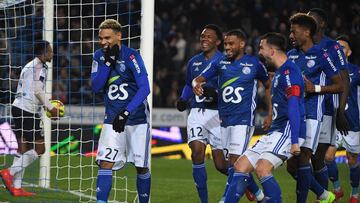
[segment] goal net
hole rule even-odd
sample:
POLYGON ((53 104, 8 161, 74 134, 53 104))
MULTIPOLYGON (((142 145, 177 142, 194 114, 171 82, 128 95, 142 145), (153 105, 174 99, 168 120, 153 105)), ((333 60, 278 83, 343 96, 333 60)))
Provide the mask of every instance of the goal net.
MULTIPOLYGON (((123 43, 129 47, 139 50, 140 44, 142 4, 141 0, 53 0, 53 15, 49 16, 45 4, 52 1, 46 0, 6 0, 0 2, 0 26, 0 43, 0 169, 11 166, 12 161, 11 154, 15 154, 17 146, 15 135, 11 130, 11 104, 15 97, 18 80, 22 67, 35 57, 31 49, 35 40, 46 39, 52 42, 54 53, 52 64, 49 64, 50 84, 46 89, 51 98, 61 100, 65 105, 65 116, 59 120, 50 122, 46 117, 44 124, 51 125, 50 138, 50 162, 32 165, 26 169, 24 182, 33 186, 41 185, 50 188, 41 190, 48 191, 70 193, 74 196, 74 201, 93 202, 96 196, 96 180, 98 167, 95 163, 95 157, 103 120, 104 111, 102 94, 96 95, 92 93, 90 78, 93 52, 98 48, 98 26, 103 20, 111 18, 119 21, 123 27, 122 33, 123 43), (48 18, 54 22, 52 28, 45 23, 48 18), (53 37, 49 40, 45 35, 50 32, 53 37)), ((135 183, 135 170, 132 166, 113 173, 113 188, 109 198, 109 202, 135 202, 137 198, 135 183)))

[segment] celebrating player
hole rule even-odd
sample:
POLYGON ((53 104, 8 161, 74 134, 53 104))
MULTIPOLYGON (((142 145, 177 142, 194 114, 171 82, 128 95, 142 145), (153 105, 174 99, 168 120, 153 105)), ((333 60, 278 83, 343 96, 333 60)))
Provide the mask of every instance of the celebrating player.
MULTIPOLYGON (((311 161, 313 167, 315 179, 321 184, 324 189, 328 189, 328 168, 325 164, 325 155, 329 146, 335 144, 335 117, 336 119, 336 127, 342 133, 347 133, 348 129, 348 124, 344 114, 346 101, 348 93, 348 75, 347 66, 344 54, 337 42, 324 35, 327 24, 327 15, 322 9, 314 8, 308 12, 308 15, 313 17, 317 23, 317 31, 314 37, 314 42, 318 44, 322 49, 326 51, 333 62, 335 67, 340 70, 340 72, 344 86, 344 90, 340 95, 340 102, 339 104, 338 94, 325 94, 324 97, 325 109, 322 123, 320 128, 319 143, 315 154, 312 156, 311 161)), ((340 192, 335 193, 337 199, 344 195, 340 192)), ((331 83, 330 79, 326 77, 326 84, 331 83)))
MULTIPOLYGON (((327 159, 332 161, 328 164, 329 172, 329 179, 333 182, 334 194, 341 194, 337 198, 343 197, 343 192, 340 186, 340 182, 338 178, 338 171, 336 163, 334 159, 335 157, 336 149, 338 145, 342 145, 346 149, 346 153, 350 170, 350 183, 352 188, 349 203, 355 203, 359 202, 358 194, 360 174, 360 169, 358 162, 358 158, 360 151, 359 142, 360 136, 360 132, 359 109, 360 103, 359 99, 360 97, 359 93, 360 77, 360 68, 354 64, 348 63, 348 68, 350 75, 350 93, 347 102, 346 116, 349 123, 350 129, 347 136, 337 133, 336 146, 332 146, 328 148, 327 155, 327 159)), ((346 35, 337 37, 337 41, 343 49, 347 61, 352 52, 349 39, 346 35)))
POLYGON ((319 139, 319 132, 323 115, 324 105, 323 101, 325 93, 338 93, 343 90, 342 81, 339 71, 335 66, 327 52, 325 52, 318 46, 314 46, 312 38, 316 32, 317 26, 316 21, 311 17, 302 13, 298 13, 290 17, 290 39, 295 48, 288 52, 288 57, 296 63, 301 69, 305 83, 305 91, 306 95, 305 100, 306 124, 306 138, 305 142, 301 148, 301 154, 297 157, 292 157, 287 163, 287 167, 288 171, 293 177, 297 179, 297 202, 306 202, 308 191, 311 184, 311 188, 322 202, 332 202, 335 198, 334 194, 324 189, 315 179, 311 173, 310 163, 309 161, 313 153, 315 153, 319 139), (331 84, 325 86, 325 81, 326 77, 330 78, 331 84))
POLYGON ((207 92, 205 93, 206 97, 202 96, 197 96, 193 94, 191 84, 192 80, 200 74, 206 67, 210 65, 219 58, 223 56, 218 50, 218 46, 221 44, 222 38, 222 33, 218 26, 211 24, 205 26, 200 36, 200 43, 202 52, 189 60, 187 68, 186 83, 183 89, 182 94, 177 103, 177 108, 179 111, 183 111, 187 109, 189 100, 191 99, 190 112, 187 121, 188 143, 192 151, 193 173, 193 177, 201 203, 208 203, 207 179, 207 175, 204 162, 206 146, 208 144, 211 146, 214 163, 217 170, 224 174, 227 174, 227 164, 224 155, 221 140, 222 138, 220 132, 220 123, 218 111, 218 101, 217 92, 218 86, 217 81, 217 77, 212 79, 207 83, 206 88, 207 92))
MULTIPOLYGON (((229 162, 230 166, 227 184, 224 194, 225 197, 229 184, 233 177, 234 170, 233 165, 240 156, 247 148, 254 131, 254 111, 256 107, 257 80, 261 80, 268 92, 271 82, 269 78, 265 67, 256 57, 244 54, 244 49, 246 41, 245 34, 240 30, 232 30, 226 33, 224 40, 224 47, 227 55, 214 63, 202 72, 200 76, 196 77, 193 81, 193 90, 196 95, 202 95, 206 92, 206 88, 203 88, 212 77, 219 76, 219 94, 221 97, 219 100, 219 113, 221 121, 221 134, 223 138, 223 147, 227 149, 229 153, 229 162)), ((258 187, 250 174, 250 179, 249 190, 256 195, 256 200, 262 200, 264 196, 262 191, 258 187)))
POLYGON ((32 196, 36 194, 25 191, 21 186, 25 168, 35 161, 39 156, 45 152, 44 138, 41 133, 41 129, 40 125, 41 119, 40 115, 43 107, 51 113, 52 117, 58 117, 59 113, 58 109, 52 105, 45 93, 45 86, 48 68, 45 62, 51 62, 53 55, 53 50, 48 41, 36 41, 34 47, 34 53, 36 57, 31 61, 25 65, 21 72, 18 84, 16 97, 12 105, 12 113, 14 124, 14 131, 17 137, 18 145, 18 153, 14 158, 13 163, 10 168, 0 171, 0 175, 3 180, 4 184, 13 196, 32 196))
POLYGON ((259 52, 260 56, 268 67, 275 67, 276 71, 274 77, 271 90, 273 111, 273 118, 271 127, 267 136, 262 136, 258 142, 250 149, 246 150, 244 154, 237 160, 234 166, 235 170, 234 176, 227 194, 225 202, 232 203, 236 203, 243 194, 245 189, 248 185, 249 173, 255 170, 258 177, 263 187, 266 198, 266 202, 282 202, 280 186, 272 175, 272 171, 293 155, 299 155, 301 146, 305 139, 305 129, 304 90, 304 84, 300 70, 292 61, 288 60, 285 53, 286 49, 286 38, 282 35, 278 33, 268 33, 261 37, 259 52))
POLYGON ((105 118, 103 128, 101 132, 96 160, 99 167, 97 181, 97 202, 102 203, 107 201, 112 185, 112 170, 118 170, 122 168, 126 162, 134 163, 137 171, 137 178, 136 183, 139 200, 140 203, 145 203, 149 202, 151 178, 149 170, 149 149, 150 145, 149 122, 149 117, 150 113, 146 98, 150 92, 147 74, 142 58, 136 51, 121 44, 121 26, 116 20, 108 19, 99 24, 99 42, 102 48, 94 52, 94 56, 91 75, 93 91, 97 93, 104 90, 105 113, 105 118))

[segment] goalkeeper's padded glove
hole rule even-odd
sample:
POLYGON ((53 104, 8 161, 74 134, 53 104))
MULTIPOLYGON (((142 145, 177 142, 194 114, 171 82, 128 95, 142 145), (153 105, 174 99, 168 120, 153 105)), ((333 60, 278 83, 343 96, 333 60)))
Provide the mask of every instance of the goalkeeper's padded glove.
POLYGON ((131 114, 126 110, 124 110, 122 111, 116 115, 116 116, 113 121, 113 130, 119 133, 123 132, 125 127, 125 125, 128 119, 129 114, 131 114))
POLYGON ((116 43, 113 47, 107 46, 102 49, 104 55, 105 61, 104 60, 105 65, 109 67, 114 68, 116 67, 116 59, 118 58, 119 52, 119 47, 116 43))
POLYGON ((216 108, 218 103, 218 93, 216 89, 212 87, 206 86, 203 87, 204 92, 203 95, 205 98, 204 102, 205 106, 205 107, 210 108, 216 108))
POLYGON ((188 107, 188 102, 184 100, 181 98, 180 97, 177 101, 176 106, 177 109, 181 112, 185 111, 188 107))

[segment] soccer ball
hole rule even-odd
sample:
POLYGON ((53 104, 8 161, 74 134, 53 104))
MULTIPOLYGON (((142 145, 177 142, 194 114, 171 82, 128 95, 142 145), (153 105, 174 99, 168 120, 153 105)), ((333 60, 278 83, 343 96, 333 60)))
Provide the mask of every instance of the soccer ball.
MULTIPOLYGON (((65 113, 65 107, 63 103, 59 100, 51 100, 51 104, 57 108, 59 109, 59 117, 63 117, 65 113)), ((52 118, 52 116, 50 111, 46 111, 46 113, 47 117, 52 118)))

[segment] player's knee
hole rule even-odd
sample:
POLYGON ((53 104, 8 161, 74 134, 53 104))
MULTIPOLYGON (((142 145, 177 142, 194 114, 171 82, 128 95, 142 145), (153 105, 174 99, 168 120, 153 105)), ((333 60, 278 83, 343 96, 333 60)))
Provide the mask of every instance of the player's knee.
POLYGON ((193 163, 198 164, 203 163, 205 159, 205 151, 200 148, 192 148, 191 158, 192 158, 193 163))
POLYGON ((100 161, 100 168, 105 169, 112 169, 112 168, 114 164, 115 163, 104 161, 100 161))
POLYGON ((258 178, 260 179, 267 176, 271 175, 271 169, 267 167, 265 167, 261 165, 257 165, 255 168, 255 172, 258 178))
POLYGON ((325 164, 324 159, 315 155, 313 157, 312 155, 311 162, 312 165, 314 170, 316 171, 320 170, 325 167, 325 164))
POLYGON ((296 174, 298 166, 298 157, 293 157, 291 158, 287 161, 287 163, 286 168, 288 173, 293 177, 295 178, 296 176, 296 174))
POLYGON ((347 152, 346 155, 348 160, 348 164, 350 167, 355 166, 358 162, 358 154, 350 153, 352 152, 347 152))
POLYGON ((301 165, 307 165, 311 162, 310 161, 312 155, 312 151, 310 149, 306 148, 301 148, 301 152, 298 159, 298 164, 301 165))

